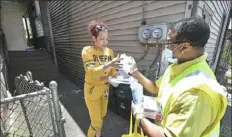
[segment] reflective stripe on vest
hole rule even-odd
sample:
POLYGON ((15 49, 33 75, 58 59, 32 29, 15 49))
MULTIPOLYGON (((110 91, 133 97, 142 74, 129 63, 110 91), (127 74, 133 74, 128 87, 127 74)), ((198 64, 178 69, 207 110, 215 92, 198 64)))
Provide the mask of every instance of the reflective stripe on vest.
POLYGON ((226 95, 223 89, 219 83, 214 79, 213 79, 206 74, 206 73, 199 71, 195 72, 192 73, 195 75, 188 76, 179 81, 173 88, 172 86, 172 92, 176 93, 174 95, 174 96, 178 96, 184 92, 192 88, 197 87, 204 84, 205 85, 206 85, 213 91, 223 95, 226 96, 226 95))
MULTIPOLYGON (((176 94, 172 94, 174 95, 172 96, 176 98, 185 92, 193 88, 197 88, 201 86, 205 87, 205 89, 203 89, 204 92, 210 96, 212 96, 212 92, 215 92, 225 97, 226 95, 223 89, 219 83, 214 79, 213 79, 210 77, 205 73, 198 71, 199 72, 195 72, 194 71, 195 75, 189 76, 184 78, 180 81, 172 88, 172 92, 176 94)), ((221 115, 217 117, 215 121, 212 125, 213 130, 204 136, 205 137, 219 137, 220 127, 220 119, 221 119, 223 115, 221 115)))
MULTIPOLYGON (((223 89, 218 83, 215 79, 215 77, 212 71, 206 62, 204 61, 190 67, 180 74, 169 83, 168 85, 162 84, 162 86, 166 86, 167 87, 162 87, 164 93, 162 93, 164 96, 161 95, 161 103, 163 107, 163 111, 164 119, 162 122, 163 127, 166 123, 167 117, 173 97, 177 97, 190 89, 199 87, 199 89, 200 89, 210 96, 211 96, 215 95, 211 93, 215 92, 223 96, 225 96, 223 89)), ((205 137, 219 137, 220 119, 221 119, 223 115, 221 115, 217 117, 215 121, 212 125, 213 130, 209 131, 205 137)), ((226 107, 225 107, 221 109, 223 110, 221 111, 225 111, 226 107)))

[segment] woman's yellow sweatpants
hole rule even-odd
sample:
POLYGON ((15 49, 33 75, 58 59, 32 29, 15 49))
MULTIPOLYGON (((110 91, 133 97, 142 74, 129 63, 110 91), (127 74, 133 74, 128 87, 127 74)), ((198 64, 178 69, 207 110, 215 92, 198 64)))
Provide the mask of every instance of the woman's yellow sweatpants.
POLYGON ((109 93, 109 87, 108 83, 101 85, 97 85, 93 84, 85 83, 84 88, 85 101, 88 109, 91 121, 91 124, 88 130, 88 137, 95 137, 95 135, 97 130, 101 130, 103 123, 103 119, 107 112, 108 99, 109 93))

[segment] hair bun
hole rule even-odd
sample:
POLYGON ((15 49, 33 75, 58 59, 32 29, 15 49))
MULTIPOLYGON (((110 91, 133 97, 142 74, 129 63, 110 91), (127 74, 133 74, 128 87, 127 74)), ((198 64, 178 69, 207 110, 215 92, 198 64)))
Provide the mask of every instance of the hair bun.
POLYGON ((105 27, 106 29, 106 24, 100 21, 93 20, 89 22, 88 27, 88 31, 91 36, 93 36, 97 37, 99 33, 99 32, 102 30, 96 29, 97 24, 98 25, 102 27, 105 27))

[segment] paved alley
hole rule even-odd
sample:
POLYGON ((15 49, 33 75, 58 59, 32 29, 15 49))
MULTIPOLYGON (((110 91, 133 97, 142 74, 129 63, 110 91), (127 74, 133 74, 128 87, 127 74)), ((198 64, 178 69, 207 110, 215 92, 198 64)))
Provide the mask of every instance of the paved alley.
MULTIPOLYGON (((63 115, 67 118, 66 121, 65 125, 66 137, 86 137, 86 135, 88 128, 90 124, 90 121, 86 105, 85 106, 83 91, 78 88, 75 84, 71 82, 63 76, 61 76, 61 78, 57 80, 56 80, 58 84, 58 90, 60 98, 61 104, 62 102, 63 115)), ((112 112, 108 109, 108 113, 104 121, 103 134, 101 134, 105 137, 121 137, 122 134, 128 133, 129 125, 129 121, 112 112)))

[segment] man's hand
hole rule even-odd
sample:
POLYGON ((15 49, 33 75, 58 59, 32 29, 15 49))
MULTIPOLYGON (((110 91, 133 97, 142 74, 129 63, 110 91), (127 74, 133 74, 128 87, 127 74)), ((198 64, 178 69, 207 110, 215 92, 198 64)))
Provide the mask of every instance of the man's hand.
POLYGON ((138 123, 137 127, 138 126, 143 129, 143 131, 148 135, 146 136, 153 137, 167 137, 164 132, 163 128, 156 125, 144 117, 144 113, 143 115, 144 110, 143 106, 140 104, 134 104, 132 100, 132 107, 131 105, 132 111, 132 113, 134 117, 135 117, 137 121, 138 119, 138 123))
POLYGON ((137 67, 137 65, 133 57, 130 56, 126 58, 123 62, 123 69, 126 73, 131 74, 137 70, 138 70, 137 67))

